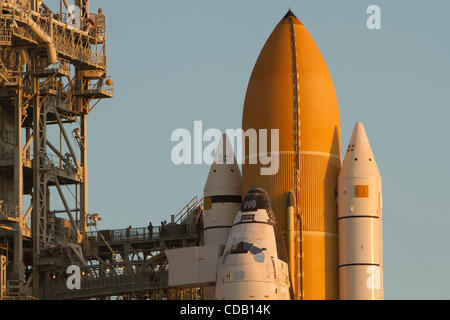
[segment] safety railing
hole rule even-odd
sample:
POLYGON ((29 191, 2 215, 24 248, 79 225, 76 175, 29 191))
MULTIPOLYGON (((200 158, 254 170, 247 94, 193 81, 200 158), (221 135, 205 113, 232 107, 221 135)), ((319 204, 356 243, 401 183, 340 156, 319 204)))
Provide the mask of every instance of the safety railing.
POLYGON ((132 241, 145 241, 159 238, 161 231, 161 227, 153 227, 151 231, 144 227, 139 228, 124 229, 112 230, 107 230, 93 231, 88 233, 88 237, 94 238, 98 241, 102 240, 99 235, 100 232, 107 241, 111 243, 115 242, 132 241))
POLYGON ((157 227, 153 227, 151 231, 147 227, 113 230, 106 230, 92 231, 88 232, 88 237, 98 243, 102 243, 106 241, 108 244, 112 244, 120 242, 141 242, 164 240, 172 240, 189 238, 193 238, 197 236, 198 231, 195 225, 192 226, 182 225, 172 223, 157 227))
POLYGON ((12 44, 12 30, 0 30, 0 45, 9 46, 12 44))
POLYGON ((198 200, 197 196, 196 198, 195 196, 191 201, 190 200, 182 210, 181 208, 181 211, 175 215, 174 219, 175 223, 179 223, 183 221, 187 215, 191 213, 201 205, 203 201, 203 199, 198 200))
MULTIPOLYGON (((46 35, 50 34, 49 30, 53 29, 53 44, 58 52, 63 55, 68 57, 72 60, 81 61, 87 64, 101 68, 105 68, 106 59, 103 50, 98 49, 95 37, 90 37, 84 31, 71 27, 67 24, 62 22, 57 19, 52 19, 48 16, 31 11, 27 11, 25 18, 21 15, 14 8, 10 7, 3 7, 0 13, 0 19, 7 22, 14 21, 18 26, 11 31, 11 35, 25 41, 30 41, 37 44, 39 40, 35 33, 27 24, 27 19, 31 18, 34 22, 35 26, 39 27, 46 35), (86 41, 90 42, 86 46, 86 41), (78 40, 82 37, 82 41, 78 40)), ((9 33, 5 33, 4 41, 8 41, 9 33)))
POLYGON ((130 274, 103 276, 92 279, 86 275, 81 277, 81 286, 80 290, 69 290, 65 280, 58 280, 57 283, 49 283, 55 287, 56 299, 82 299, 89 298, 92 296, 113 295, 131 291, 138 292, 160 288, 164 288, 168 286, 168 271, 160 271, 152 272, 150 271, 137 274, 130 274))
POLYGON ((97 81, 87 80, 82 83, 82 85, 76 85, 74 88, 74 95, 88 95, 92 96, 101 95, 114 95, 114 84, 109 76, 98 80, 97 81))
MULTIPOLYGON (((45 163, 41 164, 42 167, 49 168, 55 168, 63 170, 69 173, 75 174, 77 173, 77 169, 75 164, 72 158, 68 155, 63 159, 56 155, 48 153, 44 154, 45 159, 45 163)), ((34 159, 34 152, 32 148, 31 148, 29 156, 27 159, 30 160, 34 159)))
POLYGON ((113 94, 114 92, 114 84, 109 76, 104 78, 100 79, 96 82, 91 82, 88 87, 88 90, 92 91, 96 90, 101 91, 105 91, 113 94))
POLYGON ((0 201, 0 220, 18 219, 19 214, 18 216, 19 209, 18 207, 14 208, 9 208, 7 204, 2 201, 0 201))

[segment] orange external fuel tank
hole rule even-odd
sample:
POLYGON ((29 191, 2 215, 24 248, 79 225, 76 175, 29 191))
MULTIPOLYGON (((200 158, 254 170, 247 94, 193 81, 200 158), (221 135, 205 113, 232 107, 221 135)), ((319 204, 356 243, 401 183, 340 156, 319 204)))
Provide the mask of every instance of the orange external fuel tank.
POLYGON ((244 132, 249 129, 267 129, 270 143, 270 130, 279 128, 279 171, 272 175, 262 175, 260 169, 269 166, 261 164, 249 164, 249 159, 255 157, 249 153, 248 140, 244 152, 244 162, 242 170, 242 188, 243 196, 253 187, 258 186, 268 191, 282 231, 286 232, 285 240, 291 256, 291 278, 296 299, 338 299, 338 253, 336 187, 341 164, 340 155, 340 122, 338 104, 332 80, 325 62, 316 44, 302 23, 301 23, 290 10, 276 27, 264 46, 257 61, 250 79, 245 100, 242 125, 244 132), (296 210, 287 210, 286 199, 288 193, 295 196, 296 210), (291 229, 287 221, 296 221, 291 229), (287 218, 289 214, 296 216, 287 218), (296 236, 288 235, 288 231, 296 236))

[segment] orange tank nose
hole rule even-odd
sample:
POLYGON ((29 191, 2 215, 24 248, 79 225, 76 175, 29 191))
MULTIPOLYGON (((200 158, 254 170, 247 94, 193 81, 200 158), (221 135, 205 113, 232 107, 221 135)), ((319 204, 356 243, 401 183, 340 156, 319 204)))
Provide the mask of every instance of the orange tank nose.
POLYGON ((269 192, 282 230, 287 232, 288 215, 293 213, 286 208, 286 197, 290 190, 296 198, 294 237, 285 237, 287 247, 294 257, 291 262, 291 277, 296 299, 338 299, 337 210, 335 195, 339 171, 341 166, 340 153, 340 121, 338 104, 332 80, 325 62, 316 44, 302 23, 289 11, 276 27, 262 49, 251 76, 246 94, 242 124, 243 130, 279 129, 278 172, 272 175, 261 175, 261 168, 268 167, 259 161, 255 164, 249 164, 254 155, 249 147, 245 146, 242 179, 242 191, 244 196, 253 186, 262 187, 269 192))

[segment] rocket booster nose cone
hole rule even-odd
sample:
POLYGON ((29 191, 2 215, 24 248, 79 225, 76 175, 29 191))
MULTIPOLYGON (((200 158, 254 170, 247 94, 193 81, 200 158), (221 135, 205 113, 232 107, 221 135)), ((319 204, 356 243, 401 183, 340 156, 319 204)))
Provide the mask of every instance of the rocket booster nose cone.
POLYGON ((211 166, 207 180, 204 189, 204 196, 223 195, 241 195, 241 174, 230 142, 225 133, 221 139, 216 150, 214 161, 211 166))
POLYGON ((361 148, 368 146, 370 150, 364 150, 372 152, 371 151, 369 142, 366 131, 362 123, 358 121, 355 125, 349 145, 347 152, 352 151, 362 151, 361 148))
POLYGON ((361 123, 363 122, 357 122, 355 125, 352 136, 353 139, 359 139, 364 140, 364 139, 368 141, 367 134, 363 124, 361 123))
POLYGON ((342 177, 347 176, 357 176, 361 175, 370 176, 380 176, 380 175, 370 143, 363 124, 361 122, 357 122, 354 128, 352 136, 349 143, 340 176, 342 177))
POLYGON ((288 11, 286 14, 283 19, 285 19, 291 17, 297 18, 293 12, 292 11, 290 7, 288 11))
POLYGON ((286 205, 285 203, 286 208, 293 207, 295 207, 296 204, 295 197, 294 193, 291 191, 289 191, 286 196, 286 205))
POLYGON ((230 142, 226 134, 223 134, 216 150, 215 159, 214 158, 214 163, 218 164, 222 164, 229 163, 227 164, 236 163, 234 153, 230 142))
POLYGON ((302 23, 295 15, 292 11, 293 10, 289 9, 285 16, 284 16, 280 22, 281 23, 285 23, 283 22, 290 20, 288 19, 292 17, 292 19, 294 24, 299 24, 303 25, 302 23))

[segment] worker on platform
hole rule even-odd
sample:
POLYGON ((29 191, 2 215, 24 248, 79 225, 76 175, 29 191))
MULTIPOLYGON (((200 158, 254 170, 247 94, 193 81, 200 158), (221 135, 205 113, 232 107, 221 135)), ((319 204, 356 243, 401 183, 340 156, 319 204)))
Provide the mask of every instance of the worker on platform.
POLYGON ((126 230, 126 234, 127 240, 130 240, 130 236, 132 227, 131 224, 126 230))
POLYGON ((96 90, 100 90, 103 89, 103 85, 107 75, 106 73, 103 73, 99 80, 98 81, 96 86, 96 90))
POLYGON ((153 233, 153 226, 151 221, 148 226, 149 239, 152 239, 153 233))

